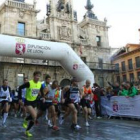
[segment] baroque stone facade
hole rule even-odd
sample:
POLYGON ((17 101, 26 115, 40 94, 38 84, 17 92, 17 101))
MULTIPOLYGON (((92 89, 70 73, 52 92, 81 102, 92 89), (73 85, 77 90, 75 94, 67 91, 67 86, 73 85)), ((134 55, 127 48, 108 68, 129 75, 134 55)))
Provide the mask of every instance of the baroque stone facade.
MULTIPOLYGON (((102 21, 98 20, 94 13, 90 11, 93 7, 88 2, 86 8, 87 12, 84 16, 83 20, 78 24, 77 17, 77 12, 73 8, 73 4, 72 0, 50 0, 50 2, 47 6, 47 17, 37 22, 37 14, 39 14, 39 10, 36 9, 36 4, 37 4, 35 0, 33 1, 33 5, 13 0, 6 0, 0 7, 0 33, 3 34, 11 35, 15 36, 32 38, 51 41, 68 43, 75 51, 89 66, 92 70, 95 75, 95 81, 103 86, 107 85, 104 77, 108 77, 109 81, 111 80, 111 71, 110 58, 111 48, 109 47, 108 32, 107 20, 102 21), (24 25, 24 34, 21 33, 20 34, 18 24, 21 23, 24 25), (108 64, 109 68, 104 69, 104 65, 108 64), (99 83, 101 79, 102 83, 99 83)), ((64 79, 69 79, 72 77, 68 73, 61 68, 57 62, 55 62, 44 60, 36 60, 16 58, 2 57, 0 59, 1 63, 0 68, 1 66, 0 74, 1 78, 0 79, 7 78, 10 80, 10 85, 13 88, 18 85, 15 77, 16 77, 18 73, 24 73, 25 76, 31 77, 32 73, 35 69, 41 67, 42 74, 49 73, 55 79, 59 80, 60 82, 64 79), (21 71, 16 70, 20 69, 21 65, 26 67, 21 71), (5 70, 9 68, 9 71, 5 70), (12 80, 11 82, 10 77, 12 80)))

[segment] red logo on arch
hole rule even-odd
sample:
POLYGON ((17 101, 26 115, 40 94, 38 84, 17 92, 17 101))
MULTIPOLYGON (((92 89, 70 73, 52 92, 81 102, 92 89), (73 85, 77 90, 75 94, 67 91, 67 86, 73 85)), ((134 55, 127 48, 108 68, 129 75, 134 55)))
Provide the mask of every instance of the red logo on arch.
POLYGON ((73 70, 77 70, 78 68, 78 64, 74 64, 73 66, 73 70))
POLYGON ((115 102, 113 104, 113 110, 114 112, 118 112, 119 108, 118 104, 119 103, 115 102))
POLYGON ((23 55, 25 52, 26 48, 26 44, 22 44, 18 43, 16 45, 15 53, 18 55, 23 55))

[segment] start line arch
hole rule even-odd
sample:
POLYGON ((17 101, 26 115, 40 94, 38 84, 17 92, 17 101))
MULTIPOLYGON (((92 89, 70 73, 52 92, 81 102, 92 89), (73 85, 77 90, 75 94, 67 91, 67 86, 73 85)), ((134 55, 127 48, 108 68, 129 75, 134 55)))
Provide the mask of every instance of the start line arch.
POLYGON ((58 61, 65 70, 72 76, 77 78, 79 82, 79 85, 82 86, 84 85, 86 80, 89 79, 93 85, 94 81, 94 76, 92 72, 89 68, 81 59, 72 49, 68 44, 64 43, 54 42, 39 40, 34 39, 24 38, 13 36, 4 35, 0 35, 0 54, 1 56, 18 57, 23 58, 38 59, 47 60, 58 61))

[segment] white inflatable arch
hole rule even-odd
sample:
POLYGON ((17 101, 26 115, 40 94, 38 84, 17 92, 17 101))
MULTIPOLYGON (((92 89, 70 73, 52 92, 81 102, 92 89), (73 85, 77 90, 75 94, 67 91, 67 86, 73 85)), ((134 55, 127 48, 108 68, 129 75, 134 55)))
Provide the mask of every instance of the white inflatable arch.
POLYGON ((86 80, 89 79, 93 85, 94 80, 94 76, 92 72, 89 68, 80 58, 72 49, 68 44, 64 43, 52 42, 39 40, 26 38, 16 37, 14 36, 0 35, 0 55, 3 56, 15 57, 26 58, 36 59, 49 60, 58 61, 65 70, 72 76, 77 78, 79 82, 80 86, 84 85, 86 80))

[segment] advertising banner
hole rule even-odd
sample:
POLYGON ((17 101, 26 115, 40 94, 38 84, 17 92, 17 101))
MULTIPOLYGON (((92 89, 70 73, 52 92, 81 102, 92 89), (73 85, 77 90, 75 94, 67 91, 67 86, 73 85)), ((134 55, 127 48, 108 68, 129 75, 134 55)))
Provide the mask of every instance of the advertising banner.
POLYGON ((107 97, 103 97, 101 98, 102 112, 103 115, 114 116, 124 116, 133 117, 140 118, 140 95, 138 95, 134 97, 129 97, 129 98, 122 96, 114 96, 110 98, 110 101, 107 97))

